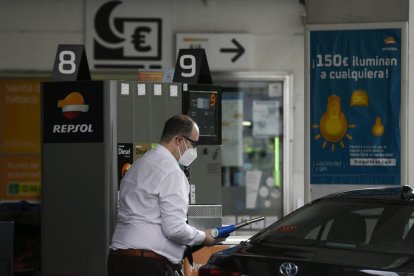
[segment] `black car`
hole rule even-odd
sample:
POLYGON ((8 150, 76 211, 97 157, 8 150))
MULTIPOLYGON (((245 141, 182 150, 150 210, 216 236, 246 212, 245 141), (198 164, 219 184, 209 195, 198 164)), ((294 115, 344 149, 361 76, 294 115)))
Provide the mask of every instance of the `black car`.
POLYGON ((274 275, 388 275, 414 275, 414 190, 408 186, 393 188, 378 188, 357 190, 334 194, 315 200, 281 219, 244 242, 227 250, 221 251, 211 256, 207 264, 198 269, 201 276, 274 275))

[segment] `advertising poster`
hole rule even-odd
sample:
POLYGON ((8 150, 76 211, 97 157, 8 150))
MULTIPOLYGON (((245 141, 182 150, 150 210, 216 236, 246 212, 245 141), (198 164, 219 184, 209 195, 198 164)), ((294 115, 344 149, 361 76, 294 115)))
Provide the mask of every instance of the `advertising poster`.
POLYGON ((40 155, 4 155, 0 157, 0 171, 1 175, 0 180, 0 201, 11 201, 20 200, 39 201, 41 189, 40 183, 41 177, 41 166, 40 155))
POLYGON ((1 153, 22 154, 40 154, 40 80, 2 80, 0 84, 0 139, 1 153))
MULTIPOLYGON (((226 93, 222 95, 222 166, 230 167, 231 166, 243 166, 243 143, 242 145, 243 137, 243 101, 241 95, 238 93, 226 93)), ((230 185, 229 183, 226 184, 230 185)))
POLYGON ((0 81, 0 202, 25 200, 28 201, 39 201, 41 189, 40 183, 41 179, 40 175, 41 171, 40 157, 41 147, 40 141, 41 137, 40 130, 40 86, 41 80, 6 79, 0 81))
POLYGON ((282 134, 282 128, 280 122, 281 121, 280 116, 280 101, 272 101, 268 100, 264 101, 260 100, 254 100, 253 103, 253 137, 269 137, 278 136, 282 134))
POLYGON ((385 29, 314 31, 310 33, 310 178, 311 184, 377 184, 400 185, 400 153, 401 147, 400 128, 401 84, 401 29, 395 28, 385 29))

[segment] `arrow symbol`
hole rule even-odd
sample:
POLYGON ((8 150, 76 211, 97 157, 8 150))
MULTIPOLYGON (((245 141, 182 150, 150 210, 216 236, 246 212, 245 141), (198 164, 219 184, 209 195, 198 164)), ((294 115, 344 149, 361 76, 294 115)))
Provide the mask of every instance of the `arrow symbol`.
POLYGON ((222 53, 237 53, 231 60, 233 63, 242 56, 245 51, 245 50, 242 46, 236 39, 232 39, 231 42, 238 48, 221 48, 220 51, 222 53))

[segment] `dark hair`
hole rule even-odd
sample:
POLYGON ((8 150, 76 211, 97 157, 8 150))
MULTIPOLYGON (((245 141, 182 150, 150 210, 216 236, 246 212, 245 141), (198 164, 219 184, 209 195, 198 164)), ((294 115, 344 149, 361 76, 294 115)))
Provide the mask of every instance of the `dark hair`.
POLYGON ((195 123, 189 116, 183 114, 179 114, 172 117, 166 121, 160 141, 165 142, 170 142, 173 137, 179 135, 183 135, 189 137, 191 136, 191 132, 195 123))

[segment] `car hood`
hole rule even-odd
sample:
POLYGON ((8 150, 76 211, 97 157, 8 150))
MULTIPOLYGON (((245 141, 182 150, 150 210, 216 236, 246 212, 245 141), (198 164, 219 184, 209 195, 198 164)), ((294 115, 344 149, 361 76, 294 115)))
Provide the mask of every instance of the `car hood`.
POLYGON ((276 245, 247 244, 237 246, 214 255, 209 261, 227 269, 239 271, 247 275, 282 275, 280 269, 291 266, 291 274, 284 275, 385 275, 389 276, 404 275, 414 275, 414 260, 412 255, 404 255, 383 253, 365 252, 350 250, 326 248, 282 245, 276 245), (297 274, 293 274, 296 266, 297 274))

